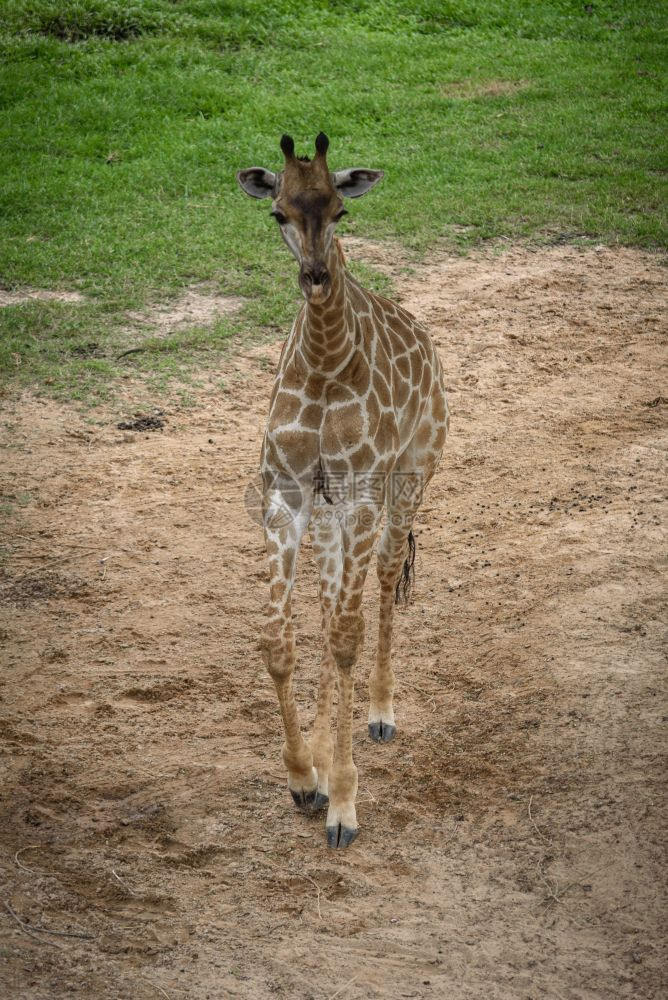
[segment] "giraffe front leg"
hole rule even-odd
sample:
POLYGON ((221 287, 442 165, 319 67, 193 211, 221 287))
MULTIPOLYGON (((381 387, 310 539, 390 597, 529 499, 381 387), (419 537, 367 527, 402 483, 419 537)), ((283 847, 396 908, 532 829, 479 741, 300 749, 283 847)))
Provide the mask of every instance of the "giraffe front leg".
POLYGON ((352 735, 354 688, 354 668, 363 642, 364 622, 361 613, 356 616, 348 615, 339 615, 329 634, 335 648, 334 657, 337 668, 338 696, 336 743, 329 789, 329 805, 326 822, 327 843, 330 847, 344 848, 350 845, 358 834, 358 828, 355 804, 358 786, 358 772, 352 755, 352 735))
POLYGON ((335 666, 331 651, 325 638, 325 647, 322 655, 316 714, 311 742, 314 766, 317 774, 317 783, 316 796, 312 807, 317 810, 325 808, 329 803, 329 777, 332 765, 334 746, 331 734, 330 722, 332 699, 335 680, 335 666))
POLYGON ((314 806, 317 794, 317 773, 314 766, 311 749, 302 735, 292 681, 295 665, 294 635, 291 629, 274 628, 276 623, 269 622, 263 640, 263 651, 266 666, 276 688, 284 728, 285 740, 282 749, 282 759, 288 773, 288 788, 297 807, 307 809, 314 806))
POLYGON ((342 531, 343 570, 338 600, 330 622, 329 636, 330 646, 337 670, 338 698, 336 741, 329 793, 330 802, 326 823, 328 845, 335 848, 344 848, 350 845, 358 834, 355 804, 358 785, 358 772, 353 760, 352 745, 354 682, 355 667, 362 649, 364 640, 364 620, 361 609, 363 590, 381 510, 367 505, 357 508, 342 531))
POLYGON ((262 644, 264 661, 276 688, 285 734, 282 756, 288 775, 288 787, 294 801, 300 808, 312 808, 317 798, 317 776, 310 747, 302 735, 293 686, 293 677, 295 666, 295 643, 291 609, 291 596, 296 567, 297 553, 308 519, 308 511, 288 516, 290 509, 281 495, 271 494, 265 497, 265 533, 270 575, 270 600, 262 644))
POLYGON ((323 642, 316 713, 311 744, 318 781, 315 809, 323 808, 329 804, 329 775, 332 767, 334 748, 330 720, 333 694, 336 677, 336 668, 329 641, 329 623, 337 601, 341 579, 342 561, 340 526, 331 507, 322 500, 316 499, 310 529, 313 553, 319 572, 319 593, 323 642))

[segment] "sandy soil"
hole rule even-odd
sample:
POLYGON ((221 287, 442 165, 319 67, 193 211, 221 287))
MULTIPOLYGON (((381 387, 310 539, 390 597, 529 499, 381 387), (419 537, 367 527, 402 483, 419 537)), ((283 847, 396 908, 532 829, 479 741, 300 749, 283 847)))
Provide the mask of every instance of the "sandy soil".
MULTIPOLYGON (((14 508, 0 589, 3 617, 2 738, 0 981, 9 995, 30 998, 356 998, 656 998, 663 996, 660 922, 665 824, 665 538, 662 520, 666 480, 665 265, 658 256, 629 250, 558 248, 432 260, 415 272, 393 253, 355 241, 351 255, 372 258, 395 273, 402 300, 432 328, 448 374, 453 428, 445 462, 428 496, 420 529, 416 601, 397 618, 398 738, 384 747, 367 740, 365 681, 373 647, 368 642, 359 674, 356 716, 360 838, 345 854, 325 848, 324 819, 297 814, 284 784, 276 702, 256 649, 267 585, 260 529, 244 513, 243 490, 255 472, 278 344, 224 360, 196 410, 167 409, 164 430, 123 433, 115 424, 146 403, 145 390, 129 382, 124 406, 94 426, 74 410, 28 396, 4 400, 2 489, 14 508)), ((318 632, 314 568, 305 552, 296 596, 301 703, 309 719, 315 691, 318 632)), ((369 579, 367 609, 370 637, 374 631, 376 579, 369 579)))
POLYGON ((207 284, 200 284, 187 289, 179 299, 166 305, 160 304, 143 311, 129 312, 127 316, 132 328, 139 328, 153 337, 165 336, 177 330, 194 326, 209 326, 222 316, 239 310, 244 303, 244 299, 238 296, 230 296, 221 294, 207 284))
POLYGON ((75 302, 80 302, 85 299, 81 294, 75 291, 53 291, 27 288, 16 291, 10 291, 0 288, 0 308, 12 305, 19 304, 33 300, 44 301, 75 302))

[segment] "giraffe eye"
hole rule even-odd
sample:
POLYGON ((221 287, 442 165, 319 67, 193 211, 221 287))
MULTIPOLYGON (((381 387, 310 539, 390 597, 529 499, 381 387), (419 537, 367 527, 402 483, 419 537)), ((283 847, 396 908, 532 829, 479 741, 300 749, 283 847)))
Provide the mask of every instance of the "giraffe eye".
POLYGON ((287 218, 284 214, 279 211, 272 211, 270 214, 275 218, 279 225, 283 225, 287 222, 287 218))

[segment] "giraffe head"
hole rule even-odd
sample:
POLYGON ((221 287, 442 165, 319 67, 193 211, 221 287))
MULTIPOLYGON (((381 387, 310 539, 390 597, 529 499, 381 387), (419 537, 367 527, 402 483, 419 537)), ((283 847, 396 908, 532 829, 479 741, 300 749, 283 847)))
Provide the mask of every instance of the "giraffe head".
POLYGON ((299 263, 299 284, 305 299, 315 304, 325 302, 331 291, 331 276, 326 262, 337 222, 346 214, 343 197, 355 198, 364 194, 382 178, 383 171, 360 168, 352 168, 330 172, 326 158, 329 140, 323 132, 315 140, 316 154, 313 159, 295 156, 293 139, 287 135, 282 136, 280 145, 286 161, 283 171, 276 173, 261 167, 253 167, 237 172, 237 178, 242 189, 253 198, 272 198, 272 215, 279 225, 283 239, 299 263))

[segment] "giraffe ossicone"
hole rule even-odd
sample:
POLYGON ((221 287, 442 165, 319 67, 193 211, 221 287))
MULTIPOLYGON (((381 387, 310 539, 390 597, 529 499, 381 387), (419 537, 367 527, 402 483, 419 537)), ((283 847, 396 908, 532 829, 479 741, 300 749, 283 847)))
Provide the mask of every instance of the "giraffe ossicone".
POLYGON ((343 199, 361 197, 383 178, 383 171, 358 167, 331 171, 327 163, 328 137, 319 133, 314 158, 296 157, 293 139, 285 134, 279 142, 286 162, 279 172, 256 166, 237 172, 238 183, 253 198, 272 198, 272 213, 283 239, 299 264, 299 284, 304 301, 281 352, 261 454, 262 516, 270 573, 270 599, 262 644, 264 661, 275 685, 285 733, 283 753, 291 795, 299 808, 327 808, 326 831, 329 846, 347 848, 358 832, 355 804, 358 778, 352 752, 354 672, 364 642, 363 589, 376 541, 380 602, 377 654, 369 680, 368 733, 375 742, 389 742, 396 733, 393 705, 394 675, 390 658, 394 603, 409 590, 415 554, 412 527, 426 486, 438 465, 448 431, 448 410, 441 365, 429 333, 404 308, 362 287, 347 270, 341 245, 335 235, 336 224, 346 213, 343 199), (300 544, 308 529, 318 570, 323 643, 315 720, 310 743, 302 734, 293 687, 295 640, 292 619, 292 593, 300 544), (332 738, 330 720, 335 684, 338 691, 336 741, 332 738))

